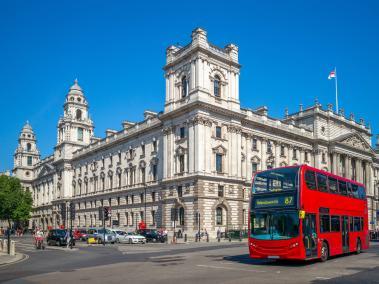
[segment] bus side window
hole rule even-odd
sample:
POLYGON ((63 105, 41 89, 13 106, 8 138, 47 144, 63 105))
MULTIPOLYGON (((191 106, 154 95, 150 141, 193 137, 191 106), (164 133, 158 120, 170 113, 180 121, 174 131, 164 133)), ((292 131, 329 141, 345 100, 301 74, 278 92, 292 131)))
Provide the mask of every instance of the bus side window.
POLYGON ((353 222, 354 218, 355 217, 350 216, 349 218, 350 224, 350 231, 353 232, 354 232, 354 220, 353 222))
POLYGON ((338 193, 337 184, 337 180, 334 178, 329 177, 328 179, 329 183, 329 189, 331 193, 338 193))
POLYGON ((340 230, 340 216, 331 216, 331 232, 339 232, 340 230))
POLYGON ((347 195, 347 191, 346 182, 344 181, 339 180, 338 182, 339 184, 339 190, 340 194, 345 195, 347 195))
POLYGON ((305 174, 305 181, 308 188, 314 190, 316 189, 316 185, 315 172, 311 171, 306 171, 305 174))
POLYGON ((359 197, 358 192, 358 186, 356 184, 352 184, 352 193, 353 197, 358 198, 359 197))
POLYGON ((327 177, 323 174, 317 173, 317 180, 318 190, 326 192, 328 191, 327 182, 327 177))
POLYGON ((361 227, 360 217, 354 217, 354 231, 356 232, 361 231, 360 225, 361 227))
POLYGON ((360 186, 358 186, 358 198, 363 199, 365 199, 365 191, 364 187, 360 186))
POLYGON ((352 185, 349 181, 347 184, 347 188, 348 196, 351 197, 352 195, 352 185))
POLYGON ((320 215, 320 232, 323 233, 330 232, 330 216, 328 215, 320 215))

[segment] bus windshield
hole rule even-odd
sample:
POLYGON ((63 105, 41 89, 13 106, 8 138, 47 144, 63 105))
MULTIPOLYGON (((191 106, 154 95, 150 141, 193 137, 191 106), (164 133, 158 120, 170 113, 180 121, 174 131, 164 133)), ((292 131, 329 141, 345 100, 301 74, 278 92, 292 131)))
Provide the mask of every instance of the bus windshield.
POLYGON ((257 212, 251 214, 251 237, 256 239, 267 240, 281 240, 293 238, 299 235, 299 219, 297 211, 287 211, 285 212, 257 212))
POLYGON ((284 191, 295 191, 298 187, 298 177, 299 167, 291 167, 287 168, 282 168, 264 171, 265 172, 257 173, 255 176, 252 189, 254 194, 255 193, 277 192, 284 191))

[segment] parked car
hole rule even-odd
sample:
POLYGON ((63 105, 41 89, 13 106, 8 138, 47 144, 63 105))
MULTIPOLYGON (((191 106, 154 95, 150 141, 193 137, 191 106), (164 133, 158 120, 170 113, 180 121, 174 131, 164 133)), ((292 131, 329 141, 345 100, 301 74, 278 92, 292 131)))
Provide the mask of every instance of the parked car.
POLYGON ((86 229, 79 228, 74 230, 73 235, 75 240, 79 240, 86 241, 87 239, 87 229, 86 229))
MULTIPOLYGON (((54 229, 49 231, 47 236, 46 241, 48 245, 55 245, 60 246, 67 245, 66 238, 65 240, 66 230, 60 229, 54 229)), ((75 245, 75 238, 73 241, 73 245, 75 245)))
POLYGON ((146 242, 161 242, 161 243, 165 242, 165 237, 160 234, 158 234, 157 230, 149 229, 145 229, 141 230, 138 230, 138 234, 146 238, 146 242))
POLYGON ((128 232, 118 231, 119 234, 117 238, 117 242, 121 243, 138 244, 145 244, 146 242, 146 238, 143 236, 133 232, 128 232))
MULTIPOLYGON (((88 231, 87 235, 87 239, 92 237, 96 239, 99 244, 104 243, 104 230, 103 228, 97 229, 99 228, 90 228, 88 231)), ((116 241, 116 234, 110 230, 109 229, 105 229, 105 243, 109 243, 114 244, 116 241)))
POLYGON ((124 230, 116 228, 108 229, 111 231, 116 235, 116 242, 119 243, 120 241, 120 240, 124 239, 125 235, 127 234, 124 230))

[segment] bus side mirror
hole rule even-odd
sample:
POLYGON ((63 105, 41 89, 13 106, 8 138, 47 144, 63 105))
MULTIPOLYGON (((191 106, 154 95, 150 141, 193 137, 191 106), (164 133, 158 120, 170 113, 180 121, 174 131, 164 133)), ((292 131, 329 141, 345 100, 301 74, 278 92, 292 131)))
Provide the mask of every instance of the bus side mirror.
POLYGON ((304 219, 305 217, 305 211, 304 210, 300 210, 299 213, 299 219, 304 219))

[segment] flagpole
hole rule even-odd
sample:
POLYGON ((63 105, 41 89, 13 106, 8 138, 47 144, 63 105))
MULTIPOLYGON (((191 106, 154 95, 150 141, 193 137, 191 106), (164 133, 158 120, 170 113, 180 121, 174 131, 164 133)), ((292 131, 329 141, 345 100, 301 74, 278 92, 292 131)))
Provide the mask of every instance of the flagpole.
POLYGON ((338 105, 338 88, 337 79, 337 75, 336 66, 335 69, 335 79, 334 77, 335 81, 335 89, 336 95, 335 93, 336 101, 336 109, 337 115, 339 110, 338 105))

